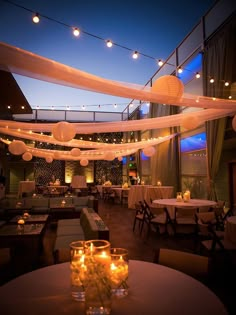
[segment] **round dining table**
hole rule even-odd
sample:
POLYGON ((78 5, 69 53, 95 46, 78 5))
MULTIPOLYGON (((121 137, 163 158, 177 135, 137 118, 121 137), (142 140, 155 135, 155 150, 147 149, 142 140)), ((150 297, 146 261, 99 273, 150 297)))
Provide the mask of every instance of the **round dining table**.
MULTIPOLYGON (((113 299, 111 315, 152 315, 157 314, 166 315, 168 314, 195 315, 226 315, 227 311, 224 305, 218 297, 207 287, 200 282, 189 276, 183 273, 161 265, 142 261, 129 260, 129 279, 128 279, 129 291, 128 296, 121 298, 113 299)), ((21 314, 28 315, 56 314, 57 315, 84 315, 85 311, 84 302, 78 302, 72 299, 70 292, 70 267, 69 262, 42 268, 18 277, 12 280, 0 287, 0 306, 1 314, 8 315, 17 315, 21 314)))
POLYGON ((174 218, 174 211, 175 207, 194 207, 198 208, 213 207, 217 205, 217 204, 215 201, 202 199, 191 199, 187 202, 181 201, 177 201, 176 198, 172 198, 168 199, 158 199, 151 201, 155 204, 167 207, 169 214, 172 219, 174 218))

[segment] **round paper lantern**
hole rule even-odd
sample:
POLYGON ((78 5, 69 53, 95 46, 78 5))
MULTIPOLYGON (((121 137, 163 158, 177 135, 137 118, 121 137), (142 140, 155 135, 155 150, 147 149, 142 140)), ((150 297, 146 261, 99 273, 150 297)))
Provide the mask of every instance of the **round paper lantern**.
POLYGON ((106 160, 111 161, 115 159, 115 153, 111 151, 109 151, 105 153, 104 158, 106 160))
POLYGON ((79 156, 81 154, 81 150, 78 148, 72 148, 71 151, 71 155, 75 157, 79 156))
POLYGON ((56 123, 53 127, 52 130, 53 137, 57 140, 62 142, 66 142, 71 140, 75 137, 76 133, 75 127, 72 124, 65 121, 64 121, 56 123))
POLYGON ((155 149, 155 148, 151 146, 151 147, 144 148, 142 151, 143 151, 144 155, 149 157, 154 155, 156 150, 155 149))
POLYGON ((236 130, 236 115, 235 115, 232 121, 232 127, 235 132, 236 130))
POLYGON ((184 86, 181 80, 176 77, 177 76, 169 75, 164 75, 156 80, 153 84, 151 88, 151 91, 162 95, 167 96, 179 98, 181 98, 183 94, 184 90, 184 86))
POLYGON ((32 156, 33 157, 31 153, 29 152, 25 152, 22 156, 23 160, 28 161, 32 160, 32 156))
POLYGON ((187 116, 183 118, 181 123, 182 127, 185 127, 183 128, 190 130, 188 129, 192 129, 197 128, 200 124, 199 118, 197 116, 193 116, 193 115, 191 116, 187 116))
POLYGON ((118 161, 123 161, 123 157, 121 156, 119 156, 118 159, 118 161))
POLYGON ((14 140, 16 141, 11 142, 8 147, 9 152, 15 155, 22 155, 26 150, 26 146, 24 142, 19 140, 14 140))
POLYGON ((89 163, 87 159, 84 158, 80 160, 80 165, 83 166, 87 166, 88 164, 89 163))
POLYGON ((52 163, 53 159, 53 157, 51 156, 47 156, 45 159, 47 163, 52 163))

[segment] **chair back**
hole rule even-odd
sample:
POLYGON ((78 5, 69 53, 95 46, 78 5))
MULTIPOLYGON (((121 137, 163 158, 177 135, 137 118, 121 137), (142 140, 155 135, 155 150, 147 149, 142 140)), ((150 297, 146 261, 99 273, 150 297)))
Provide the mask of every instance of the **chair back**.
POLYGON ((158 263, 177 270, 189 275, 193 277, 201 280, 209 276, 209 268, 210 258, 208 257, 195 254, 187 252, 176 250, 164 248, 159 248, 155 253, 154 259, 154 263, 158 263))

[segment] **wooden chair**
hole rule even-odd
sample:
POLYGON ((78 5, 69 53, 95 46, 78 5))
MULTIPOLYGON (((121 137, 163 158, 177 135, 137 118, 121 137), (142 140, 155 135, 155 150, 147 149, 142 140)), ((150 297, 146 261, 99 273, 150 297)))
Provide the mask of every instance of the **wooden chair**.
POLYGON ((145 199, 144 201, 145 221, 148 227, 147 236, 148 238, 152 227, 154 227, 154 229, 160 233, 161 233, 161 230, 164 229, 164 233, 167 233, 168 232, 167 227, 171 220, 170 219, 169 214, 166 207, 154 207, 150 204, 147 203, 145 199))
POLYGON ((133 232, 135 231, 136 223, 138 222, 140 236, 142 233, 142 232, 145 220, 144 211, 145 211, 144 208, 141 203, 135 203, 135 209, 136 209, 133 225, 133 232))
POLYGON ((195 254, 187 252, 176 250, 164 248, 160 248, 155 251, 153 262, 175 269, 191 276, 199 280, 203 281, 207 281, 210 273, 210 264, 211 260, 209 257, 195 254))
POLYGON ((195 214, 198 213, 198 208, 192 207, 182 207, 184 208, 179 207, 175 207, 174 218, 174 230, 175 234, 178 233, 196 233, 196 219, 195 214))

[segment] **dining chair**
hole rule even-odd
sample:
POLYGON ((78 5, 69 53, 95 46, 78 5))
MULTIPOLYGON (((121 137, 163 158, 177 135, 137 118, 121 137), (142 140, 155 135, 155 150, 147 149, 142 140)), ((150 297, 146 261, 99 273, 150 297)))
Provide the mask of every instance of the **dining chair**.
POLYGON ((196 233, 196 219, 195 214, 198 213, 198 208, 196 207, 175 207, 174 212, 174 225, 173 223, 174 228, 174 232, 175 234, 180 233, 186 234, 187 233, 196 233))
POLYGON ((150 232, 153 226, 155 230, 161 234, 162 230, 164 230, 164 234, 168 232, 167 227, 171 220, 170 219, 169 214, 166 207, 153 207, 150 203, 149 205, 145 199, 144 202, 145 220, 145 224, 146 222, 148 228, 147 233, 147 237, 149 237, 150 232))
POLYGON ((160 248, 155 251, 154 256, 153 262, 175 269, 191 276, 195 278, 204 282, 207 281, 210 274, 211 264, 211 258, 209 257, 196 254, 189 252, 182 251, 178 250, 164 248, 160 248))
POLYGON ((142 203, 135 203, 135 209, 136 209, 133 225, 133 233, 135 230, 136 224, 138 221, 139 232, 141 236, 142 232, 144 224, 144 218, 145 220, 144 211, 145 211, 143 206, 142 203))

